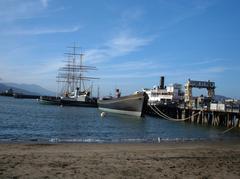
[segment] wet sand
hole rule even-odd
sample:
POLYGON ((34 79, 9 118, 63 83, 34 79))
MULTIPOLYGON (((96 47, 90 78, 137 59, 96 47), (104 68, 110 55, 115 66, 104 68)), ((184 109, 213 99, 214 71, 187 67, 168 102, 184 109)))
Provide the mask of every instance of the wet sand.
POLYGON ((0 178, 95 178, 150 178, 230 178, 240 178, 240 141, 216 141, 214 142, 188 142, 149 144, 59 144, 0 144, 0 178))

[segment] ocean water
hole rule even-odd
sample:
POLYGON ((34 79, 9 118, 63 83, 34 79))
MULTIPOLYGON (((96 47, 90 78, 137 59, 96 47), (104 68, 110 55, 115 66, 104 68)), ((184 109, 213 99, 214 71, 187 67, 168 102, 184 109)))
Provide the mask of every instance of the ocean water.
POLYGON ((174 122, 159 118, 147 116, 143 118, 139 118, 121 115, 116 115, 108 113, 104 118, 100 116, 101 111, 96 108, 66 107, 39 104, 37 100, 27 99, 17 99, 9 97, 0 97, 0 142, 29 142, 33 141, 40 142, 95 142, 99 143, 140 142, 148 142, 152 143, 166 141, 200 140, 240 139, 240 130, 236 128, 224 134, 221 133, 227 129, 225 128, 210 127, 182 122, 174 122))

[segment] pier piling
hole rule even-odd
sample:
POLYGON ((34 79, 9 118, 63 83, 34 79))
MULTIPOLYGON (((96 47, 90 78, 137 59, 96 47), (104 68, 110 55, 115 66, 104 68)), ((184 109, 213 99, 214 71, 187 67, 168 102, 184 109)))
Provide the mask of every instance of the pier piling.
MULTIPOLYGON (((192 109, 176 107, 168 107, 165 105, 158 105, 153 107, 157 108, 161 111, 168 116, 172 118, 179 119, 179 120, 188 118, 188 120, 184 120, 184 121, 197 124, 215 126, 220 126, 229 128, 234 127, 239 127, 240 129, 240 121, 239 123, 240 116, 240 112, 236 111, 221 111, 205 109, 192 109)), ((148 107, 147 112, 148 115, 155 116, 159 116, 152 109, 151 107, 148 107)))

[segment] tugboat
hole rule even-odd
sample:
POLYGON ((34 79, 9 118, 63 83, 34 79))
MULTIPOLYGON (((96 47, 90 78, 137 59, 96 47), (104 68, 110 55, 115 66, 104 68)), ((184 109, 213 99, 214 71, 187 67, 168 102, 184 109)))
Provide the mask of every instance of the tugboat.
POLYGON ((70 53, 64 53, 68 55, 68 59, 65 66, 60 68, 58 73, 57 80, 58 83, 62 83, 63 88, 62 89, 59 96, 55 97, 41 96, 40 98, 40 102, 43 103, 60 105, 67 106, 93 107, 97 107, 97 99, 92 97, 91 91, 92 93, 92 87, 86 88, 85 81, 88 81, 99 78, 89 77, 88 77, 84 75, 84 72, 88 72, 90 70, 97 70, 96 67, 83 65, 83 58, 84 54, 82 53, 76 53, 76 49, 80 47, 75 47, 75 43, 74 46, 68 48, 72 48, 73 51, 70 53), (78 63, 77 61, 77 57, 80 57, 78 63))
POLYGON ((121 93, 120 93, 119 89, 116 89, 116 97, 109 97, 98 100, 98 106, 99 110, 107 112, 115 113, 120 114, 135 116, 140 117, 144 115, 144 110, 146 109, 147 105, 148 98, 146 93, 144 92, 137 92, 134 94, 126 96, 121 97, 121 93))

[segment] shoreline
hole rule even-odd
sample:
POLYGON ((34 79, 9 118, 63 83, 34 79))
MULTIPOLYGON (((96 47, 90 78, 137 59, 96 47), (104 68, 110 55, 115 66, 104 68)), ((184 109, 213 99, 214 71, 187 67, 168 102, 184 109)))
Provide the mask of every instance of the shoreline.
POLYGON ((228 141, 199 141, 177 142, 149 143, 116 143, 118 144, 97 143, 10 143, 0 144, 0 178, 84 178, 174 178, 240 178, 240 141, 228 141))
POLYGON ((231 137, 225 137, 205 138, 163 138, 157 137, 159 138, 145 139, 138 138, 134 139, 132 138, 114 139, 110 140, 98 139, 91 138, 73 139, 65 139, 55 138, 43 140, 35 139, 26 140, 22 140, 0 139, 0 145, 3 144, 36 144, 40 143, 45 144, 146 144, 151 144, 172 143, 176 143, 197 142, 217 142, 221 141, 225 142, 230 141, 234 142, 234 141, 238 142, 240 138, 236 137, 237 138, 231 137))

